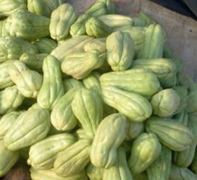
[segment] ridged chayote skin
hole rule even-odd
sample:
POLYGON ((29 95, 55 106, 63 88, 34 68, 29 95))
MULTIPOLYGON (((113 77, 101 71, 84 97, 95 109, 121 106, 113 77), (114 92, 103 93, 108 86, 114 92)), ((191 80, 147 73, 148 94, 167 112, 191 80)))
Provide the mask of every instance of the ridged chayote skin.
POLYGON ((21 55, 20 60, 22 62, 29 68, 36 71, 41 72, 42 72, 42 68, 44 59, 49 55, 44 53, 42 54, 37 54, 25 53, 21 55))
POLYGON ((149 180, 147 176, 146 172, 142 172, 142 173, 134 175, 134 180, 149 180))
POLYGON ((151 102, 153 109, 153 113, 158 116, 161 117, 169 117, 173 115, 176 111, 180 104, 180 98, 176 91, 172 89, 165 89, 157 93, 152 97, 151 102))
POLYGON ((31 179, 34 180, 87 180, 87 176, 86 176, 85 172, 81 172, 77 174, 70 176, 64 177, 56 175, 55 171, 54 170, 54 169, 43 170, 39 170, 31 167, 30 171, 31 179))
POLYGON ((152 113, 152 109, 151 105, 148 100, 144 97, 136 93, 132 92, 125 91, 120 89, 116 87, 110 86, 102 86, 102 89, 103 99, 106 104, 116 109, 121 113, 128 117, 130 119, 128 120, 137 121, 143 121, 150 117, 152 113))
POLYGON ((180 103, 178 107, 177 108, 176 112, 175 112, 176 114, 179 113, 183 112, 186 108, 187 104, 188 95, 188 91, 186 87, 182 86, 176 86, 172 88, 176 91, 180 98, 180 103))
POLYGON ((53 108, 51 114, 51 122, 55 129, 56 129, 59 131, 64 131, 74 129, 78 123, 78 122, 73 112, 71 105, 73 100, 76 93, 79 89, 81 87, 77 88, 79 87, 71 89, 66 93, 66 94, 59 99, 53 108))
POLYGON ((10 170, 15 164, 19 158, 19 153, 16 151, 12 151, 8 150, 6 146, 5 145, 3 140, 0 140, 0 158, 1 156, 0 161, 0 177, 2 177, 7 174, 10 170))
POLYGON ((88 36, 99 38, 106 37, 110 34, 112 33, 112 29, 107 25, 97 18, 93 17, 91 18, 86 22, 85 26, 87 35, 90 35, 88 36))
POLYGON ((46 110, 39 108, 34 108, 36 109, 31 109, 22 113, 17 119, 16 121, 6 134, 4 140, 5 144, 8 149, 13 151, 21 149, 30 146, 46 137, 50 128, 50 115, 48 110, 46 110))
POLYGON ((76 18, 76 14, 74 8, 70 4, 66 3, 59 6, 59 7, 52 12, 50 24, 49 28, 50 30, 50 34, 52 38, 58 41, 64 40, 69 34, 70 27, 74 22, 76 18))
POLYGON ((17 109, 23 102, 25 97, 20 93, 16 86, 12 86, 7 88, 2 91, 0 91, 0 114, 5 114, 9 112, 11 112, 17 109))
POLYGON ((24 9, 28 8, 26 6, 26 0, 1 0, 0 3, 0 17, 3 17, 11 15, 13 12, 19 9, 24 9))
POLYGON ((28 11, 29 11, 35 14, 42 16, 50 17, 53 10, 57 8, 58 8, 58 6, 64 3, 64 0, 29 0, 27 1, 28 11))
POLYGON ((162 58, 163 56, 163 50, 166 36, 164 31, 162 27, 158 24, 152 24, 146 28, 145 39, 144 46, 139 53, 137 57, 137 59, 149 59, 162 58))
POLYGON ((28 69, 24 63, 20 61, 15 61, 9 67, 9 74, 12 81, 16 84, 17 88, 21 93, 24 96, 30 98, 36 98, 40 89, 42 85, 43 78, 42 77, 38 72, 28 69))
POLYGON ((155 74, 160 81, 162 86, 166 84, 166 80, 167 80, 173 77, 176 73, 176 66, 173 62, 173 61, 169 59, 160 58, 158 59, 148 59, 150 60, 144 59, 140 59, 136 61, 133 62, 132 68, 135 69, 142 69, 147 70, 155 74))
POLYGON ((55 173, 60 176, 66 177, 67 176, 71 176, 79 173, 83 171, 88 163, 89 163, 90 159, 89 154, 90 156, 91 141, 87 139, 80 139, 65 150, 58 154, 57 158, 54 165, 55 173))
POLYGON ((17 10, 8 17, 5 21, 5 29, 9 34, 10 36, 19 37, 29 41, 31 41, 45 37, 49 35, 49 26, 50 20, 49 18, 37 15, 34 14, 26 10, 17 10))
POLYGON ((156 22, 150 17, 142 12, 138 12, 136 16, 132 18, 133 22, 133 25, 136 26, 145 27, 150 25, 151 24, 156 24, 156 22))
POLYGON ((164 146, 162 146, 161 152, 158 158, 148 167, 146 171, 149 178, 149 179, 154 180, 169 180, 170 173, 171 167, 172 154, 171 150, 164 146))
POLYGON ((127 26, 132 26, 133 23, 131 18, 128 16, 121 15, 117 14, 105 14, 107 15, 103 15, 97 18, 107 25, 114 31, 118 28, 121 28, 127 26))
POLYGON ((161 143, 162 143, 170 149, 176 151, 182 151, 188 149, 193 142, 194 140, 194 136, 191 130, 186 126, 181 123, 171 119, 155 117, 151 117, 153 118, 148 119, 146 125, 146 131, 148 132, 155 133, 158 137, 161 143))
POLYGON ((192 171, 196 174, 197 174, 197 151, 195 151, 195 153, 192 163, 190 167, 192 171))
POLYGON ((87 52, 93 50, 97 50, 101 52, 102 53, 106 53, 107 49, 106 51, 106 38, 95 38, 97 39, 92 39, 85 44, 84 47, 84 51, 87 52))
POLYGON ((0 135, 0 140, 3 139, 6 134, 13 125, 15 122, 17 118, 20 114, 21 113, 17 111, 13 111, 13 112, 8 113, 1 117, 0 124, 0 130, 1 128, 0 135))
POLYGON ((103 174, 103 178, 102 180, 133 180, 133 178, 127 163, 126 156, 126 152, 124 148, 120 147, 117 152, 117 157, 115 165, 109 168, 104 170, 103 174))
POLYGON ((65 41, 52 51, 51 55, 55 56, 60 62, 63 62, 65 58, 69 57, 71 55, 76 54, 76 52, 78 53, 82 53, 84 52, 84 48, 85 44, 89 43, 88 42, 93 40, 93 38, 88 36, 80 36, 78 37, 72 38, 65 41))
POLYGON ((14 84, 10 77, 9 72, 9 66, 13 64, 12 63, 15 61, 9 60, 7 61, 3 62, 5 63, 0 64, 0 89, 4 89, 13 85, 14 84))
POLYGON ((76 53, 64 59, 64 60, 61 65, 62 72, 66 74, 71 76, 76 79, 82 79, 86 77, 94 70, 99 68, 103 65, 105 58, 105 54, 101 54, 98 50, 92 50, 85 53, 76 53))
POLYGON ((157 78, 153 73, 146 71, 142 69, 133 69, 129 70, 121 72, 111 72, 103 74, 100 78, 100 82, 102 86, 114 86, 123 90, 127 91, 131 91, 139 94, 143 96, 149 97, 159 91, 160 85, 160 84, 157 78))
POLYGON ((67 78, 63 80, 63 83, 65 91, 66 92, 73 88, 79 87, 83 88, 81 87, 84 87, 82 82, 73 78, 67 78))
POLYGON ((26 41, 20 38, 13 37, 9 37, 10 36, 6 37, 1 37, 0 40, 0 63, 1 63, 8 60, 14 60, 19 59, 22 54, 25 53, 37 54, 38 52, 37 48, 33 45, 26 41))
POLYGON ((110 0, 97 0, 93 5, 88 8, 83 15, 79 16, 76 22, 71 26, 70 33, 72 36, 72 37, 76 36, 80 36, 86 34, 86 30, 85 25, 89 18, 94 17, 98 17, 105 14, 113 14, 114 12, 114 5, 112 1, 110 0))
POLYGON ((103 118, 103 103, 101 98, 98 93, 97 93, 92 90, 90 90, 83 88, 76 92, 72 104, 72 109, 74 114, 77 118, 80 123, 87 134, 89 136, 93 139, 98 127, 100 123, 103 118))
POLYGON ((158 157, 161 151, 161 145, 159 142, 158 138, 152 133, 143 133, 135 139, 132 145, 131 151, 131 155, 129 159, 129 166, 131 170, 132 174, 138 174, 142 172, 148 168, 158 157))
POLYGON ((40 54, 45 53, 45 54, 49 54, 57 47, 57 43, 53 40, 48 38, 42 38, 38 40, 33 43, 37 48, 40 54))
POLYGON ((75 138, 73 135, 66 133, 62 134, 59 134, 47 137, 47 138, 42 140, 35 144, 30 147, 29 155, 28 164, 35 168, 40 169, 48 169, 53 168, 55 159, 57 158, 58 153, 59 153, 67 148, 75 142, 75 138))
POLYGON ((183 168, 173 165, 172 165, 171 169, 170 176, 169 180, 197 180, 197 178, 195 174, 190 170, 187 168, 183 168))
POLYGON ((186 168, 187 167, 191 164, 194 157, 197 143, 196 137, 197 132, 197 128, 196 127, 197 123, 196 118, 189 117, 189 116, 186 112, 182 112, 173 117, 175 120, 183 124, 189 128, 193 133, 195 138, 193 143, 191 144, 189 148, 183 151, 179 152, 174 152, 173 157, 173 159, 174 163, 180 167, 186 168))
POLYGON ((117 157, 117 150, 122 143, 125 139, 128 126, 128 122, 126 118, 121 114, 117 113, 108 116, 102 120, 98 128, 95 136, 93 141, 90 155, 91 161, 92 164, 97 167, 108 168, 114 165, 117 157))
POLYGON ((54 56, 50 55, 44 59, 43 66, 43 75, 44 73, 43 83, 38 95, 37 99, 38 103, 42 108, 47 109, 52 109, 57 101, 64 95, 64 89, 62 79, 61 71, 60 67, 60 63, 54 56))
POLYGON ((82 80, 84 87, 88 89, 91 89, 99 93, 101 93, 101 87, 99 79, 100 75, 98 72, 92 72, 91 74, 82 80))
POLYGON ((144 47, 145 37, 145 28, 139 27, 130 26, 127 26, 118 28, 117 29, 116 31, 119 31, 124 32, 129 34, 133 40, 134 44, 135 52, 135 57, 136 57, 139 51, 144 47))
POLYGON ((122 31, 117 31, 108 36, 107 39, 106 43, 107 49, 107 56, 108 62, 111 67, 113 71, 124 71, 130 68, 131 65, 133 60, 135 50, 134 49, 134 43, 132 39, 128 33, 120 32, 122 31))
POLYGON ((142 133, 143 133, 145 128, 144 129, 144 124, 145 123, 141 122, 130 121, 129 123, 129 127, 127 135, 127 140, 131 140, 134 139, 142 133))
POLYGON ((103 180, 103 173, 104 169, 103 168, 99 168, 94 166, 90 163, 87 167, 86 170, 87 176, 88 176, 90 180, 103 180))

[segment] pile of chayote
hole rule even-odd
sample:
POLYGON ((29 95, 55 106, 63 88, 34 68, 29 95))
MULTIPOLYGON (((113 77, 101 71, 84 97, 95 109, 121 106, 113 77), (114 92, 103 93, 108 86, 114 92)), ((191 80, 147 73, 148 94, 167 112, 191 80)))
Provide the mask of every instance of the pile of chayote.
MULTIPOLYGON (((131 17, 115 14, 115 7, 111 0, 98 0, 82 14, 78 15, 73 6, 61 0, 0 0, 0 116, 0 177, 5 176, 18 161, 28 163, 32 180, 187 180, 197 180, 197 84, 183 72, 183 62, 172 53, 166 43, 167 37, 164 30, 159 24, 143 13, 139 13, 135 17, 131 17)), ((20 176, 15 176, 15 180, 22 180, 20 176)))

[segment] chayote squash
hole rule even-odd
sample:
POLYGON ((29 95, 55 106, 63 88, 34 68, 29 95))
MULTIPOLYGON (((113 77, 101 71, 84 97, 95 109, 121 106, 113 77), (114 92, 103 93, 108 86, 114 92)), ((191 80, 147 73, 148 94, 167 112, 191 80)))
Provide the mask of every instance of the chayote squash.
POLYGON ((24 112, 18 117, 16 121, 6 134, 4 140, 5 144, 8 149, 13 151, 21 149, 29 146, 37 142, 46 137, 47 134, 50 128, 50 115, 48 110, 46 110, 39 108, 35 108, 24 112))
POLYGON ((186 168, 187 167, 191 164, 194 157, 195 152, 197 143, 196 138, 197 137, 196 135, 197 131, 195 130, 197 125, 196 118, 194 120, 191 116, 190 120, 189 117, 187 113, 183 112, 178 114, 174 117, 174 119, 188 127, 193 133, 195 138, 193 142, 188 149, 185 150, 180 152, 174 152, 173 157, 174 163, 180 167, 186 168))
POLYGON ((129 124, 129 128, 127 134, 127 140, 131 140, 136 138, 137 137, 142 133, 144 132, 144 124, 145 123, 141 122, 130 121, 129 124))
POLYGON ((58 100, 59 99, 64 95, 64 87, 63 87, 61 71, 60 67, 60 63, 54 56, 50 55, 44 59, 43 66, 43 71, 44 75, 43 82, 42 86, 38 94, 37 100, 39 105, 43 108, 48 109, 52 109, 58 100))
POLYGON ((83 15, 79 16, 76 22, 71 26, 70 33, 72 36, 72 37, 76 36, 80 36, 86 34, 86 30, 85 25, 89 18, 92 17, 98 17, 105 14, 110 14, 114 12, 114 5, 112 1, 110 0, 97 0, 94 4, 87 9, 83 15))
POLYGON ((103 53, 102 55, 98 50, 92 50, 85 53, 76 53, 64 59, 64 60, 61 65, 62 72, 66 74, 71 76, 76 79, 82 79, 86 77, 94 70, 99 68, 103 65, 105 57, 103 53))
POLYGON ((9 67, 9 74, 12 81, 16 84, 17 88, 23 96, 30 98, 36 98, 40 89, 42 85, 43 78, 42 77, 38 72, 28 69, 24 63, 20 61, 15 61, 9 67))
POLYGON ((174 113, 179 113, 183 112, 186 108, 187 104, 188 92, 187 88, 183 86, 174 86, 176 87, 172 87, 174 88, 172 89, 176 91, 180 98, 180 102, 179 107, 178 105, 176 112, 174 113))
POLYGON ((1 156, 0 161, 0 177, 2 177, 8 173, 9 171, 15 164, 18 161, 19 157, 19 153, 16 151, 12 151, 8 150, 4 143, 4 141, 0 140, 0 158, 1 156))
POLYGON ((5 29, 6 21, 4 20, 0 20, 0 37, 2 37, 9 36, 9 32, 7 32, 6 27, 5 29))
POLYGON ((177 166, 173 165, 171 167, 170 177, 169 180, 197 180, 197 178, 195 174, 190 170, 187 168, 181 168, 177 166))
POLYGON ((135 54, 135 58, 133 59, 136 59, 136 57, 140 50, 143 48, 145 40, 145 28, 137 27, 130 26, 126 26, 124 27, 118 28, 115 30, 119 31, 124 32, 129 34, 133 40, 134 44, 135 54))
POLYGON ((59 99, 53 108, 51 114, 51 122, 54 127, 59 131, 63 131, 70 130, 74 128, 75 128, 78 123, 78 122, 72 110, 72 109, 71 105, 73 100, 76 93, 79 89, 80 88, 75 88, 71 89, 63 96, 59 99))
POLYGON ((192 163, 190 167, 192 171, 196 174, 197 174, 197 151, 195 151, 195 153, 192 163))
POLYGON ((111 179, 116 180, 133 180, 133 178, 128 166, 126 158, 126 153, 124 149, 125 148, 120 147, 117 152, 117 157, 115 165, 109 168, 104 170, 103 175, 103 179, 101 180, 113 180, 111 179))
POLYGON ((88 136, 92 137, 93 138, 101 121, 103 118, 103 103, 101 98, 97 93, 92 90, 88 90, 88 89, 83 88, 76 92, 72 104, 72 109, 75 116, 76 116, 82 127, 84 129, 88 136))
POLYGON ((56 172, 55 174, 54 169, 43 170, 39 170, 31 167, 30 170, 31 179, 34 180, 87 180, 87 176, 86 176, 85 172, 81 172, 77 174, 70 176, 64 177, 56 175, 56 172))
POLYGON ((143 69, 151 72, 155 74, 160 81, 161 85, 167 88, 166 83, 167 80, 171 78, 176 74, 176 65, 169 59, 160 58, 158 59, 148 59, 150 60, 144 59, 140 59, 136 61, 134 61, 132 65, 132 69, 143 69))
POLYGON ((85 25, 88 20, 91 16, 87 14, 83 14, 79 16, 75 22, 75 23, 72 24, 70 28, 70 33, 72 37, 78 37, 82 36, 86 34, 86 29, 85 25))
POLYGON ((9 61, 5 61, 4 63, 0 64, 0 89, 4 89, 13 85, 14 84, 10 77, 9 72, 9 66, 13 64, 15 62, 11 60, 7 60, 9 61))
POLYGON ((161 58, 163 57, 163 53, 164 45, 166 37, 165 33, 162 27, 158 24, 152 24, 146 28, 145 39, 144 45, 142 49, 140 51, 137 57, 137 59, 152 59, 161 58))
POLYGON ((110 34, 112 33, 112 29, 107 25, 97 18, 93 17, 91 18, 86 22, 85 26, 87 35, 91 36, 92 37, 99 38, 106 37, 110 34))
POLYGON ((60 41, 66 39, 69 33, 70 27, 74 22, 76 18, 76 14, 74 8, 70 4, 66 3, 59 6, 59 7, 52 12, 50 24, 49 28, 50 32, 50 36, 54 39, 60 41))
POLYGON ((0 17, 4 17, 9 16, 14 12, 17 10, 21 9, 25 9, 27 8, 26 5, 26 1, 28 0, 1 0, 0 3, 0 17))
POLYGON ((84 48, 85 44, 86 44, 91 41, 93 40, 93 38, 88 36, 78 36, 80 37, 75 37, 67 40, 65 41, 56 48, 51 52, 51 55, 55 56, 60 62, 63 62, 65 58, 71 56, 69 55, 73 56, 71 55, 78 53, 82 53, 84 52, 84 48))
POLYGON ((106 38, 95 38, 97 39, 92 39, 85 44, 84 47, 85 52, 87 52, 93 50, 97 50, 101 52, 101 53, 105 53, 107 52, 106 45, 106 38))
POLYGON ((0 130, 1 128, 0 135, 0 140, 3 139, 6 134, 9 130, 10 129, 11 129, 17 118, 20 114, 21 113, 17 111, 13 111, 13 112, 8 113, 1 117, 0 124, 0 130))
POLYGON ((153 73, 140 69, 133 69, 129 70, 121 72, 111 72, 103 74, 100 78, 100 82, 102 86, 114 86, 123 90, 127 91, 131 91, 139 94, 143 96, 149 97, 159 91, 160 85, 159 81, 153 73))
POLYGON ((40 141, 30 147, 29 155, 28 164, 37 169, 48 169, 53 168, 54 162, 60 152, 64 150, 70 146, 75 142, 75 138, 73 135, 66 133, 62 134, 59 134, 47 137, 47 138, 40 141))
POLYGON ((128 117, 130 119, 128 120, 137 121, 143 121, 150 117, 152 113, 152 109, 151 105, 148 100, 144 97, 136 93, 130 92, 125 91, 120 89, 116 87, 110 86, 102 86, 102 89, 103 99, 106 104, 116 109, 121 113, 128 117))
POLYGON ((130 68, 131 65, 133 60, 135 50, 134 49, 134 44, 133 40, 128 33, 125 33, 120 31, 116 31, 107 37, 106 45, 107 49, 107 58, 108 62, 111 67, 113 71, 124 71, 130 68))
POLYGON ((65 91, 66 92, 73 88, 79 87, 83 88, 81 87, 84 87, 82 82, 73 78, 66 78, 68 79, 64 79, 63 82, 64 87, 65 91))
POLYGON ((117 154, 117 150, 126 137, 127 127, 128 129, 128 122, 126 118, 121 114, 117 113, 115 113, 108 116, 102 120, 98 128, 95 136, 93 141, 90 156, 91 162, 94 166, 104 168, 108 168, 114 165, 116 160, 117 154))
POLYGON ((27 53, 23 53, 20 58, 20 61, 24 63, 27 67, 33 70, 40 72, 42 72, 42 68, 44 59, 49 55, 44 53, 42 54, 35 54, 27 53))
POLYGON ((138 12, 136 16, 132 18, 133 22, 133 26, 137 26, 144 27, 148 26, 152 24, 156 24, 156 22, 151 18, 147 15, 141 12, 138 12))
POLYGON ((53 10, 55 10, 59 6, 64 3, 64 0, 29 0, 27 1, 28 11, 29 11, 35 14, 42 16, 50 17, 53 10))
POLYGON ((77 174, 83 171, 88 163, 89 163, 90 157, 89 158, 91 143, 91 141, 86 139, 81 139, 60 153, 58 155, 54 165, 56 175, 63 176, 63 177, 70 176, 77 174))
POLYGON ((131 155, 129 159, 129 166, 131 170, 132 174, 138 174, 142 172, 148 168, 158 157, 161 151, 161 145, 159 142, 158 138, 152 133, 143 133, 137 137, 134 141, 132 145, 131 151, 131 155))
POLYGON ((82 82, 85 88, 94 90, 95 91, 99 93, 101 93, 101 87, 99 77, 100 79, 100 74, 98 72, 94 72, 94 70, 92 73, 87 76, 87 77, 82 80, 82 82))
POLYGON ((180 98, 176 91, 172 89, 164 89, 156 94, 152 97, 151 102, 153 109, 153 113, 158 116, 161 117, 169 117, 173 115, 176 111, 180 104, 180 98))
POLYGON ((57 47, 57 43, 51 39, 47 38, 42 38, 38 40, 33 43, 37 48, 40 54, 50 54, 53 50, 54 49, 57 47))
POLYGON ((171 150, 164 146, 162 146, 161 152, 158 158, 148 167, 146 171, 149 179, 152 180, 169 180, 169 179, 171 168, 172 153, 171 150))
POLYGON ((45 37, 49 35, 49 26, 50 20, 49 18, 37 15, 34 14, 26 10, 18 10, 14 12, 5 20, 5 29, 9 34, 11 36, 18 37, 31 41, 45 37))
POLYGON ((134 180, 149 180, 147 176, 146 172, 142 172, 142 173, 134 175, 134 180))
POLYGON ((16 86, 12 86, 7 88, 2 91, 0 91, 0 114, 5 114, 12 111, 16 110, 23 102, 24 101, 24 97, 18 90, 16 86))
POLYGON ((155 117, 149 118, 146 124, 146 131, 148 132, 155 133, 158 137, 161 142, 162 143, 169 148, 174 151, 182 151, 188 149, 193 142, 194 140, 194 136, 191 130, 186 126, 181 123, 171 119, 155 117))
POLYGON ((104 169, 103 168, 99 168, 94 166, 90 163, 87 167, 86 170, 87 176, 88 176, 90 180, 103 180, 103 173, 104 169))
POLYGON ((19 59, 22 54, 25 53, 37 54, 38 52, 37 48, 33 45, 26 41, 20 38, 13 37, 9 37, 10 36, 6 37, 1 37, 0 40, 0 63, 1 63, 8 60, 14 60, 19 59))
POLYGON ((117 14, 107 14, 103 15, 97 18, 107 25, 114 31, 118 28, 121 28, 127 26, 132 26, 133 22, 131 18, 128 16, 121 15, 117 14))
POLYGON ((178 72, 177 75, 177 85, 179 86, 183 86, 189 90, 192 85, 193 87, 194 83, 194 82, 192 78, 188 75, 187 75, 182 71, 183 72, 178 72))

